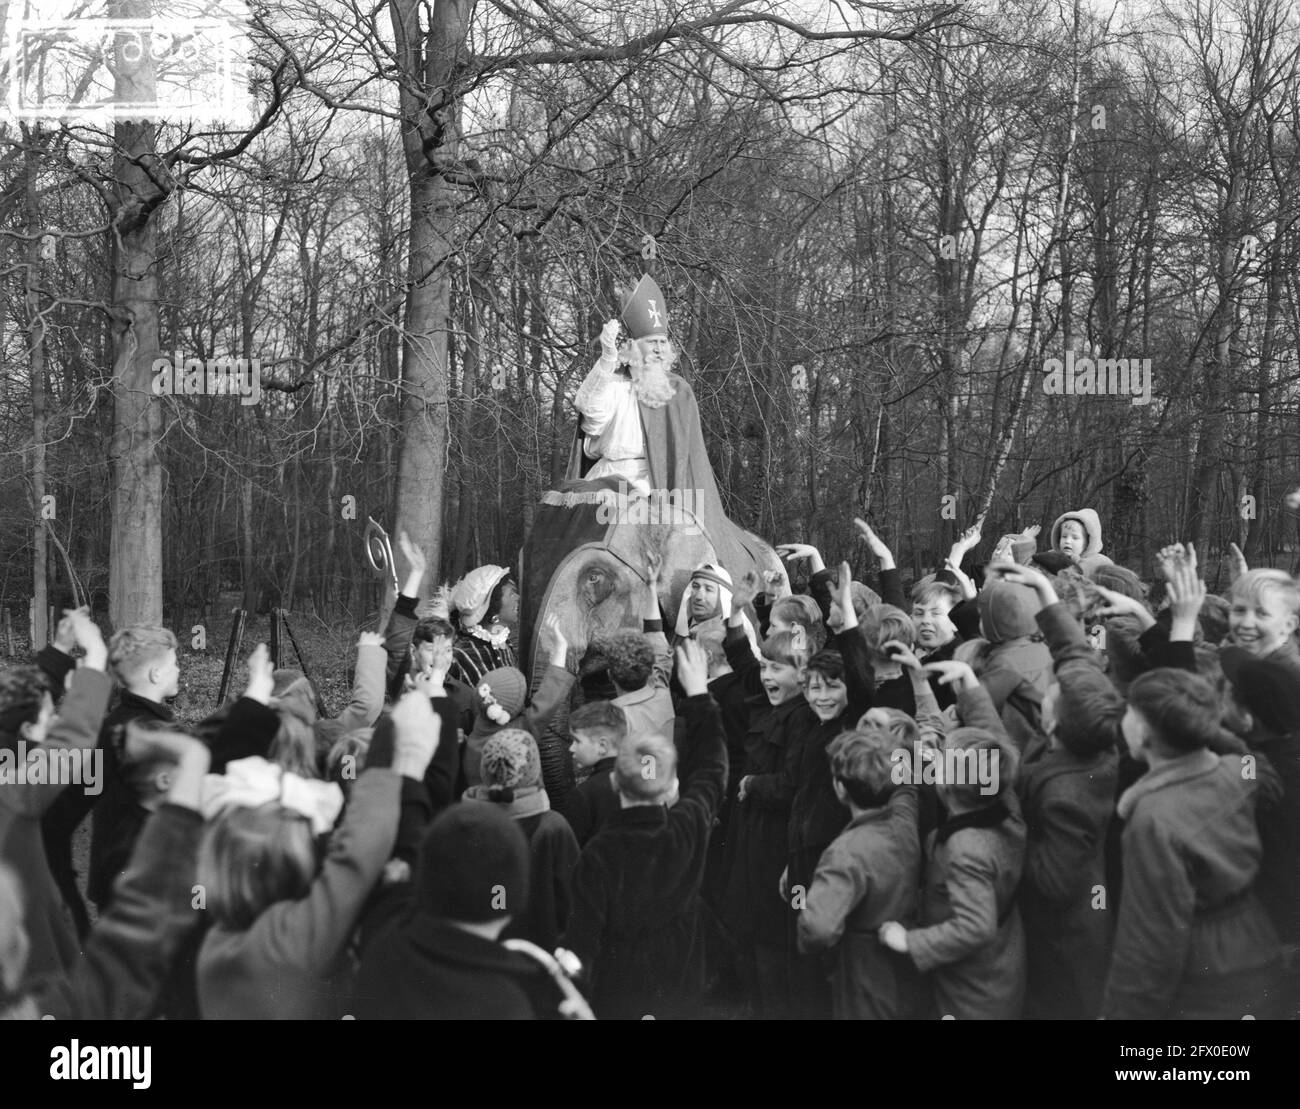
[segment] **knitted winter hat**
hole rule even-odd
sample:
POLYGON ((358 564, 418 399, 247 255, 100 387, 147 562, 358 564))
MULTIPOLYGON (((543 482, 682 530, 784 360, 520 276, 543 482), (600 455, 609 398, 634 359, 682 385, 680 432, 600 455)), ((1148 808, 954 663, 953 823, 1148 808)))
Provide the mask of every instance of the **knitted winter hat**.
POLYGON ((484 675, 474 694, 474 710, 476 715, 485 716, 494 723, 503 725, 523 711, 527 693, 527 679, 521 671, 511 666, 492 670, 484 675))
POLYGON ((479 624, 487 614, 487 607, 492 593, 500 581, 508 575, 508 568, 489 564, 476 568, 465 575, 452 591, 451 603, 458 610, 463 627, 471 627, 479 624))
POLYGON ((1271 736, 1290 735, 1300 730, 1300 685, 1295 678, 1294 671, 1282 663, 1254 656, 1238 647, 1230 646, 1220 651, 1219 658, 1225 675, 1232 685, 1236 700, 1251 713, 1260 727, 1271 736))
POLYGON ((1056 575, 1074 565, 1069 557, 1057 551, 1042 551, 1031 555, 1030 563, 1040 568, 1049 574, 1056 575))
POLYGON ((484 786, 506 789, 516 789, 540 785, 541 779, 540 756, 536 742, 531 734, 519 728, 504 728, 488 739, 482 751, 481 773, 484 786))
POLYGON ((1139 576, 1128 568, 1113 564, 1098 566, 1093 572, 1092 579, 1096 584, 1136 600, 1145 600, 1147 591, 1139 576))
POLYGON ((508 916, 519 917, 527 907, 529 884, 529 848, 523 832, 507 814, 495 805, 459 803, 446 808, 430 825, 421 845, 417 869, 413 879, 413 891, 418 905, 436 915, 461 922, 480 923, 508 916))
POLYGON ((1027 586, 999 580, 987 585, 979 594, 977 599, 981 620, 981 630, 985 638, 995 644, 1020 637, 1036 634, 1038 630, 1035 617, 1042 607, 1034 590, 1027 586))

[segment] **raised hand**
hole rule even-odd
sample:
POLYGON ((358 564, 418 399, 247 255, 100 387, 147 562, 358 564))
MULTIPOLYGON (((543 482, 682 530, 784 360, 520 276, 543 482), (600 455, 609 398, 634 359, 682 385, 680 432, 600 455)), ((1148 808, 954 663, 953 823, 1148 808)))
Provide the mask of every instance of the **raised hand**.
POLYGON ((764 571, 762 576, 766 594, 774 601, 782 599, 791 594, 791 590, 788 576, 783 568, 764 571))
POLYGON ((549 634, 551 643, 549 659, 550 665, 562 668, 566 667, 569 644, 561 629, 558 613, 552 613, 546 618, 545 627, 549 634))
POLYGON ((1185 557, 1185 550, 1182 543, 1175 543, 1166 546, 1159 551, 1156 556, 1157 567, 1162 576, 1167 580, 1171 580, 1174 563, 1185 557))
POLYGON ((429 698, 445 696, 446 694, 443 678, 445 671, 441 675, 432 668, 414 673, 411 680, 412 688, 429 698))
POLYGON ((412 541, 403 529, 398 536, 399 549, 408 566, 408 575, 402 591, 405 596, 418 597, 419 588, 427 569, 427 561, 422 550, 412 541))
POLYGON ((361 633, 358 639, 357 647, 375 646, 382 647, 385 645, 385 638, 381 633, 375 632, 367 631, 361 633))
POLYGON ((274 667, 271 661, 268 648, 265 643, 259 643, 250 655, 248 661, 248 680, 244 696, 266 706, 269 702, 274 688, 274 667))
POLYGON ((922 663, 912 650, 898 640, 890 640, 882 644, 882 651, 890 658, 900 663, 906 670, 918 674, 924 674, 924 667, 922 663))
POLYGON ((81 647, 84 653, 82 664, 87 669, 104 671, 107 661, 107 649, 101 631, 90 616, 89 609, 84 607, 67 611, 64 616, 70 622, 72 638, 77 646, 81 647))
POLYGON ((676 651, 676 672, 678 680, 687 696, 694 696, 708 693, 708 658, 703 646, 694 639, 684 639, 678 645, 676 651))
POLYGON ((1093 609, 1092 616, 1099 618, 1104 618, 1123 615, 1135 616, 1146 628, 1154 625, 1155 621, 1143 603, 1136 599, 1094 583, 1095 592, 1105 601, 1104 605, 1093 609))
POLYGON ((840 566, 837 584, 837 601, 840 611, 841 623, 840 632, 850 630, 858 626, 857 614, 853 604, 852 583, 852 572, 848 561, 843 561, 840 566))
POLYGON ((1027 586, 1035 590, 1044 606, 1057 603, 1058 599, 1054 586, 1049 578, 1035 567, 1022 565, 1014 562, 998 562, 989 564, 985 569, 986 577, 999 579, 1014 584, 1027 586))
POLYGON ((870 549, 880 562, 882 570, 895 569, 895 561, 891 550, 879 537, 868 523, 860 518, 855 518, 854 523, 861 536, 867 543, 870 549))
POLYGON ((1042 529, 1041 525, 1035 524, 1028 527, 1022 532, 1020 534, 1028 538, 1036 539, 1042 529))
POLYGON ((651 589, 657 589, 662 573, 663 561, 662 557, 658 552, 648 548, 644 554, 647 570, 647 583, 651 589))
POLYGON ((982 526, 980 521, 962 532, 951 548, 950 559, 959 565, 966 553, 977 546, 982 538, 982 526))
POLYGON ((979 682, 973 670, 967 663, 954 660, 926 663, 923 668, 926 672, 938 675, 939 685, 951 685, 959 692, 978 688, 979 682))
POLYGON ((1231 563, 1231 582, 1235 580, 1248 572, 1249 568, 1247 561, 1243 553, 1235 543, 1230 543, 1229 548, 1231 563))
POLYGON ((602 355, 612 359, 617 356, 617 343, 620 327, 618 319, 610 319, 601 327, 600 340, 602 351, 602 355))
POLYGON ((88 617, 89 609, 83 606, 79 609, 65 611, 57 626, 52 645, 62 653, 70 655, 76 646, 76 640, 72 615, 73 611, 84 612, 88 617))
POLYGON ((736 615, 752 602, 760 588, 760 582, 757 574, 753 571, 747 571, 735 585, 732 591, 731 615, 736 615))
POLYGON ((972 600, 976 597, 978 592, 971 578, 961 570, 960 565, 950 557, 945 560, 945 567, 957 580, 964 600, 972 600))
POLYGON ((779 556, 788 561, 794 561, 808 559, 810 563, 810 568, 814 574, 826 568, 821 555, 817 548, 808 544, 792 543, 780 544, 775 548, 779 556))
POLYGON ((1205 583, 1198 576, 1194 556, 1175 563, 1168 588, 1172 621, 1171 619, 1170 641, 1191 641, 1194 635, 1197 618, 1207 593, 1205 583))

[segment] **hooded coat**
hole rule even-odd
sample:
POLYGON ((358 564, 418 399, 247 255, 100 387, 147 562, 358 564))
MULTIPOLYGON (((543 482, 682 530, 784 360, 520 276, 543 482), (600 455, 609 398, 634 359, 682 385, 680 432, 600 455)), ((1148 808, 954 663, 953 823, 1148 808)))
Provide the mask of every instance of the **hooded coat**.
POLYGON ((1043 642, 1036 621, 1041 606, 1034 591, 1026 586, 999 581, 987 584, 978 597, 982 631, 989 645, 978 674, 1011 738, 1021 750, 1040 729, 1042 701, 1051 682, 1052 662, 1050 652, 1043 642))
POLYGON ((1096 510, 1086 508, 1063 513, 1053 524, 1051 535, 1051 542, 1053 550, 1059 550, 1061 531, 1065 522, 1074 520, 1084 528, 1086 544, 1083 554, 1074 560, 1082 572, 1089 577, 1100 566, 1113 565, 1112 560, 1101 553, 1103 545, 1101 523, 1096 510))

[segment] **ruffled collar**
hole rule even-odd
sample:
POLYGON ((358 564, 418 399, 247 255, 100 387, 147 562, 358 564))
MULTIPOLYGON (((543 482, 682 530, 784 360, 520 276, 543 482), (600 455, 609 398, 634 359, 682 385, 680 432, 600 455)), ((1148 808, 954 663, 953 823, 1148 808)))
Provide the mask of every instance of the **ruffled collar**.
POLYGON ((543 813, 550 810, 549 796, 543 786, 520 787, 505 791, 510 796, 510 800, 492 798, 493 788, 486 785, 476 785, 467 789, 461 800, 469 802, 483 802, 495 804, 513 819, 517 820, 543 813))
POLYGON ((504 646, 508 640, 511 628, 505 625, 494 625, 494 630, 489 630, 480 625, 475 625, 465 630, 467 634, 498 648, 504 646))

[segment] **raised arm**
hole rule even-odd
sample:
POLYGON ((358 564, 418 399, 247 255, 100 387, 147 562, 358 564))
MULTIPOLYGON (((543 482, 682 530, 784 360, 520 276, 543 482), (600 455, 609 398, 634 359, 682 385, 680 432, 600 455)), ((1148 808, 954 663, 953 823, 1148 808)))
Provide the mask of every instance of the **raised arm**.
POLYGON ((362 908, 392 852, 396 839, 402 778, 422 781, 430 760, 439 744, 439 724, 427 697, 417 690, 404 695, 393 710, 394 752, 392 769, 369 764, 355 784, 342 822, 331 837, 325 860, 305 899, 277 903, 252 925, 281 960, 313 972, 324 970, 341 954, 356 924, 362 908))
POLYGON ((383 708, 387 657, 384 638, 380 633, 366 632, 361 634, 357 646, 356 667, 350 702, 338 715, 337 722, 347 731, 373 726, 383 708))
MULTIPOLYGON (((82 665, 74 672, 69 689, 42 745, 46 751, 95 748, 112 689, 112 681, 105 672, 107 652, 101 633, 84 609, 69 614, 73 620, 75 641, 84 651, 82 665)), ((67 783, 24 782, 0 786, 0 804, 27 815, 38 816, 46 811, 67 787, 67 783)))
POLYGON ((603 432, 616 408, 613 387, 616 381, 618 320, 609 320, 603 325, 601 336, 602 355, 581 383, 574 400, 575 407, 583 417, 583 435, 598 435, 603 432))
POLYGON ((181 942, 201 920, 192 903, 198 849, 204 826, 199 808, 202 783, 209 766, 209 751, 201 742, 187 735, 129 730, 129 749, 137 756, 152 750, 173 760, 170 789, 163 805, 146 821, 128 866, 117 881, 111 903, 90 934, 83 955, 66 978, 51 983, 36 997, 39 1011, 56 1019, 128 1020, 149 1018, 181 942))

